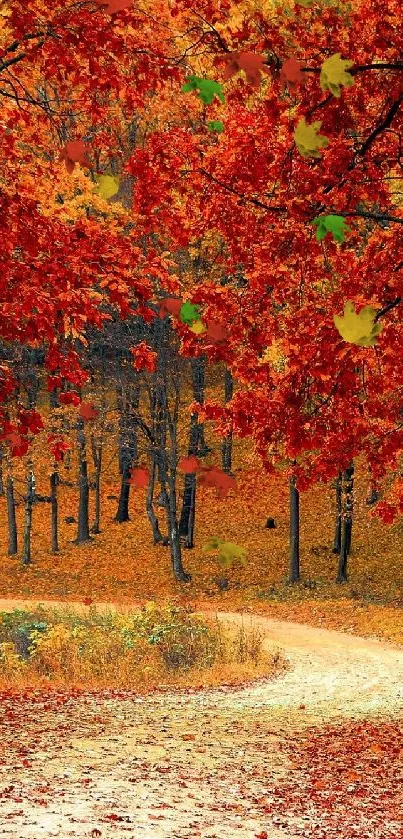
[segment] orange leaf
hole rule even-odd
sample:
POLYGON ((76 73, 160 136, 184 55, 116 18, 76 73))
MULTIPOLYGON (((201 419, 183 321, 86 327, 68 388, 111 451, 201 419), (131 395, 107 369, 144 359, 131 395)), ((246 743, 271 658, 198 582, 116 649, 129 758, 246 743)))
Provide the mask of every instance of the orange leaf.
POLYGON ((140 466, 135 468, 131 470, 131 475, 129 480, 128 478, 128 483, 140 487, 147 487, 150 477, 150 472, 148 468, 144 466, 140 466))
POLYGON ((299 83, 304 83, 305 79, 301 71, 302 63, 294 58, 292 57, 283 63, 280 74, 280 78, 284 87, 287 83, 289 87, 293 87, 299 83))
POLYGON ((178 467, 182 472, 187 473, 193 473, 197 471, 200 467, 200 462, 196 456, 192 455, 188 457, 182 457, 179 462, 178 467))
POLYGON ((258 88, 261 80, 260 73, 266 73, 270 74, 270 68, 264 63, 267 57, 251 52, 235 52, 231 53, 225 57, 227 64, 223 74, 225 81, 231 78, 242 69, 245 73, 248 81, 251 86, 258 88))
POLYGON ((89 403, 82 402, 79 408, 79 412, 81 416, 84 420, 90 420, 94 419, 98 416, 99 412, 94 406, 89 403))

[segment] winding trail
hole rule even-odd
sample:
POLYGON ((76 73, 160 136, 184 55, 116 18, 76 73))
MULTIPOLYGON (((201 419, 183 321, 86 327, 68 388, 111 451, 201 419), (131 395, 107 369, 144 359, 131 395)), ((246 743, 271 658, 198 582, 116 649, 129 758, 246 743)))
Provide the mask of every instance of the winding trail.
MULTIPOLYGON (((249 687, 226 690, 214 688, 192 693, 173 693, 133 699, 76 699, 58 710, 39 715, 32 745, 32 714, 14 721, 17 742, 28 742, 31 768, 21 767, 11 745, 2 757, 0 788, 13 784, 20 802, 15 803, 15 792, 5 796, 0 793, 0 836, 22 839, 93 836, 145 839, 252 839, 266 830, 267 839, 294 839, 289 827, 281 830, 281 819, 263 815, 258 799, 275 793, 276 784, 296 771, 281 748, 281 743, 310 726, 345 719, 403 717, 403 649, 379 641, 249 614, 218 612, 218 617, 223 623, 253 625, 261 631, 266 649, 281 648, 291 664, 291 669, 274 680, 261 681, 249 687)), ((29 601, 0 601, 0 611, 20 607, 29 601)), ((83 609, 82 604, 62 603, 73 608, 83 609)))

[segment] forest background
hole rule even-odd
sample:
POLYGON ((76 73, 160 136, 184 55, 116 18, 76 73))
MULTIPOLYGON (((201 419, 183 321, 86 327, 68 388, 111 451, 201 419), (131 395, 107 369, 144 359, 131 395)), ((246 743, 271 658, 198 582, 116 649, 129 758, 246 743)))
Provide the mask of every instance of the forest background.
POLYGON ((1 3, 1 200, 0 367, 2 595, 72 600, 193 599, 268 610, 275 614, 401 639, 403 479, 401 170, 402 42, 399 3, 343 3, 321 0, 276 6, 270 2, 137 2, 1 3))

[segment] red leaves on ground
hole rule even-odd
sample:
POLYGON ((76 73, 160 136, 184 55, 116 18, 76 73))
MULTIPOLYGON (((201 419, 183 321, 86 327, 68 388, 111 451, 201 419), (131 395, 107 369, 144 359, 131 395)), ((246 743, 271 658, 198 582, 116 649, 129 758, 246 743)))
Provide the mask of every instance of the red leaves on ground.
POLYGON ((225 56, 226 67, 223 72, 223 79, 228 80, 241 70, 245 72, 247 80, 252 87, 258 88, 261 80, 261 73, 266 73, 270 74, 270 68, 264 63, 267 57, 248 51, 246 52, 233 52, 225 56))
POLYGON ((147 487, 150 477, 150 470, 145 466, 139 466, 131 470, 131 475, 129 480, 128 478, 128 483, 134 486, 141 487, 147 487))

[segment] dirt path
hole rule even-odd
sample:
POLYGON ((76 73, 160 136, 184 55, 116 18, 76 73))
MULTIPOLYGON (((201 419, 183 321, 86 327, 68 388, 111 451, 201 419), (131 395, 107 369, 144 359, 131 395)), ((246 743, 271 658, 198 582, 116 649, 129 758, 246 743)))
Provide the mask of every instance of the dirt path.
MULTIPOLYGON (((173 694, 124 700, 79 698, 58 709, 38 709, 32 722, 33 709, 25 708, 9 724, 8 736, 3 739, 0 791, 0 836, 22 839, 93 836, 145 839, 250 839, 267 834, 267 839, 293 839, 291 825, 266 807, 262 818, 262 797, 270 802, 280 782, 297 771, 281 748, 284 741, 299 737, 306 727, 343 719, 388 716, 403 718, 403 650, 377 641, 298 624, 233 613, 217 613, 220 620, 259 627, 266 647, 283 649, 293 668, 277 679, 230 691, 211 689, 192 694, 173 694), (26 748, 25 767, 22 762, 20 744, 26 748)), ((28 601, 0 601, 0 611, 21 606, 28 601)))

